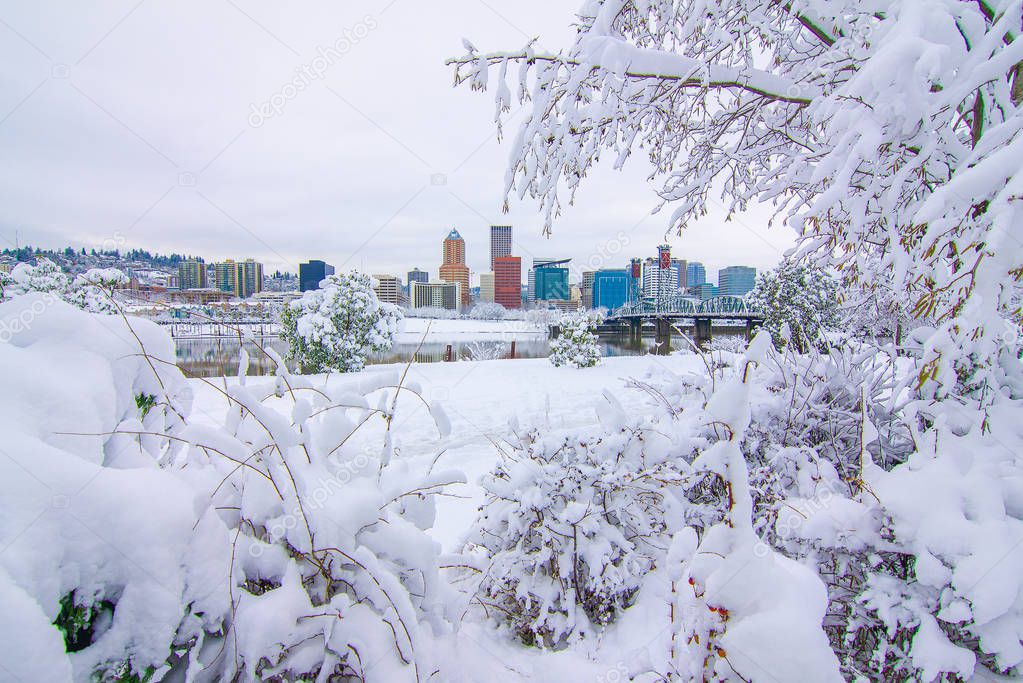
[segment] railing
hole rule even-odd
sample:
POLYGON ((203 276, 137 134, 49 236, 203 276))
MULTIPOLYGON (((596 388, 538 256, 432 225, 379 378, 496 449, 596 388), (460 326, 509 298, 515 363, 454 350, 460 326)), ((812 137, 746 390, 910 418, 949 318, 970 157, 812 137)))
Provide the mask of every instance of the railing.
POLYGON ((609 319, 633 317, 653 317, 665 315, 679 317, 725 317, 731 315, 748 318, 761 318, 761 312, 751 306, 745 297, 735 296, 719 296, 704 300, 682 295, 653 298, 644 298, 637 302, 629 303, 614 310, 608 317, 609 319))

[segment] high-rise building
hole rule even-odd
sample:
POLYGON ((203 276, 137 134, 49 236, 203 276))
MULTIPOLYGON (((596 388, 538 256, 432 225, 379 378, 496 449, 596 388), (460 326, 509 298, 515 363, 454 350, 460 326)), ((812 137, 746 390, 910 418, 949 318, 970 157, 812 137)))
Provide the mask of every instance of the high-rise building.
POLYGON ((508 309, 516 309, 521 308, 521 257, 515 256, 501 256, 494 259, 494 301, 508 309))
POLYGON ((470 291, 469 284, 470 274, 465 259, 465 242, 456 229, 452 229, 443 242, 443 259, 439 271, 440 279, 445 282, 456 283, 460 285, 461 306, 466 308, 469 304, 470 291))
POLYGON ((223 262, 218 262, 214 264, 214 274, 215 288, 221 291, 234 294, 237 288, 237 275, 236 262, 232 259, 228 259, 223 262))
POLYGON ((581 304, 584 309, 589 309, 594 308, 593 299, 593 282, 596 271, 583 271, 581 283, 581 304))
POLYGON ((686 267, 687 277, 686 288, 693 288, 706 282, 706 271, 704 265, 700 262, 689 262, 686 267))
POLYGON ((411 293, 411 284, 414 282, 420 282, 425 283, 429 282, 429 276, 428 272, 421 270, 417 267, 407 273, 407 290, 410 295, 411 293))
POLYGON ((336 273, 334 267, 321 260, 311 260, 306 263, 300 263, 299 268, 299 288, 301 292, 318 289, 320 282, 330 275, 336 273))
POLYGON ((203 289, 208 287, 208 282, 206 266, 202 259, 191 259, 180 262, 178 268, 178 285, 180 290, 193 289, 203 289))
POLYGON ((493 272, 480 273, 480 301, 486 303, 493 303, 495 300, 495 273, 493 272))
POLYGON ((490 229, 490 245, 491 269, 493 272, 495 259, 501 257, 511 256, 512 250, 512 225, 503 226, 493 225, 490 229))
POLYGON ((624 305, 629 301, 633 280, 628 270, 622 269, 602 269, 595 272, 593 277, 592 308, 605 308, 611 311, 624 305))
POLYGON ((570 296, 569 283, 569 269, 558 265, 552 264, 548 265, 541 265, 534 268, 535 274, 535 300, 540 301, 568 300, 570 296))
POLYGON ((738 296, 743 296, 749 292, 754 288, 756 279, 756 269, 751 267, 743 266, 730 266, 720 270, 718 280, 718 289, 720 295, 738 296))
POLYGON ((430 307, 443 308, 451 310, 459 310, 461 306, 462 296, 460 283, 454 282, 412 282, 410 301, 412 308, 423 308, 430 307))
POLYGON ((679 267, 668 260, 668 267, 661 268, 661 262, 657 259, 649 258, 642 264, 642 294, 646 297, 662 297, 671 296, 679 293, 679 284, 681 280, 679 267))
POLYGON ((240 262, 229 259, 214 264, 214 270, 216 287, 219 291, 230 293, 239 298, 246 298, 261 291, 263 287, 263 265, 250 258, 240 262))
POLYGON ((679 282, 678 283, 678 289, 684 291, 688 286, 688 265, 686 260, 682 259, 672 258, 671 261, 672 265, 676 267, 678 271, 679 282))
POLYGON ((379 300, 383 302, 398 305, 405 303, 404 288, 399 277, 391 275, 381 274, 374 274, 372 277, 375 282, 374 286, 374 290, 379 300))
POLYGON ((235 295, 241 298, 247 298, 262 291, 264 275, 262 263, 256 262, 252 258, 236 263, 236 286, 235 295))

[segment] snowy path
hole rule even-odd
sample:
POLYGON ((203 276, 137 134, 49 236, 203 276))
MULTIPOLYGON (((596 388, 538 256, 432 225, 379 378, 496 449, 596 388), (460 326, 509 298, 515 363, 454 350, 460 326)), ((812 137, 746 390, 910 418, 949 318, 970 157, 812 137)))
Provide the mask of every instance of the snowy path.
MULTIPOLYGON (((399 401, 393 431, 398 456, 415 462, 423 458, 433 459, 441 448, 445 449, 436 464, 439 469, 457 468, 464 472, 469 483, 451 487, 448 492, 458 497, 445 497, 439 500, 437 521, 431 533, 447 551, 456 550, 480 503, 477 481, 496 461, 496 448, 509 434, 509 421, 516 418, 521 426, 547 423, 553 428, 580 427, 597 423, 593 406, 602 399, 603 390, 609 390, 627 410, 642 410, 651 399, 642 392, 625 388, 626 378, 642 378, 650 369, 654 372, 697 370, 700 362, 695 356, 607 357, 597 369, 553 368, 546 359, 533 359, 421 364, 411 366, 405 383, 409 386, 417 386, 426 402, 439 401, 451 423, 450 436, 442 443, 429 411, 418 398, 405 392, 399 401)), ((213 418, 224 413, 226 403, 221 395, 204 383, 192 379, 196 396, 193 411, 195 419, 213 418)), ((331 388, 362 382, 374 374, 400 372, 404 366, 372 366, 355 375, 331 375, 327 380, 331 388)), ((354 447, 380 449, 382 426, 376 419, 352 439, 354 447)))

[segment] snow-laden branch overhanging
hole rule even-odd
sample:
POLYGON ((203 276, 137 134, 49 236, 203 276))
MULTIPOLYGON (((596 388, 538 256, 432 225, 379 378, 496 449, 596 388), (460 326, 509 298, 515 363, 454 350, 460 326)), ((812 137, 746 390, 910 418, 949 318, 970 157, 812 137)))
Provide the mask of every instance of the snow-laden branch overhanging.
MULTIPOLYGON (((812 100, 806 85, 769 72, 757 69, 744 69, 723 65, 705 64, 695 59, 663 51, 636 47, 622 40, 603 36, 593 36, 584 40, 583 58, 549 54, 538 54, 528 49, 515 52, 498 52, 481 55, 471 52, 463 57, 447 60, 447 65, 456 67, 471 66, 475 70, 486 69, 509 62, 544 62, 561 65, 573 69, 586 69, 589 73, 608 72, 630 80, 650 80, 667 82, 678 88, 720 89, 746 91, 772 100, 800 104, 809 104, 812 100)), ((474 76, 479 71, 459 72, 456 76, 456 84, 474 76)))

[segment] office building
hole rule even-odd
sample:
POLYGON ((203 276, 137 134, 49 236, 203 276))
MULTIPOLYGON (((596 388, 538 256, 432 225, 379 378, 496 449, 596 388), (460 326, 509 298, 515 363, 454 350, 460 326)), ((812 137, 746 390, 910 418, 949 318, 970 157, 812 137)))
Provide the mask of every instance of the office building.
POLYGON ((596 271, 583 271, 581 283, 581 304, 584 309, 589 309, 594 308, 593 301, 593 282, 596 271))
POLYGON ((407 273, 407 292, 411 294, 411 284, 415 282, 429 283, 429 276, 428 272, 421 270, 417 267, 407 273))
POLYGON ((330 275, 336 273, 334 267, 320 260, 311 260, 306 263, 300 263, 299 268, 299 288, 301 292, 318 289, 320 282, 330 275))
POLYGON ((688 286, 688 265, 686 260, 682 259, 672 258, 670 263, 677 268, 679 281, 678 282, 678 289, 684 291, 688 286))
POLYGON ((494 259, 494 301, 508 309, 516 309, 521 308, 521 257, 515 256, 501 256, 494 259))
POLYGON ((595 272, 593 277, 592 308, 603 308, 612 311, 624 305, 630 300, 633 280, 628 270, 622 269, 602 269, 595 272))
POLYGON ((411 289, 410 302, 412 308, 424 308, 431 307, 457 310, 461 309, 462 295, 460 282, 414 282, 410 284, 411 289))
POLYGON ((692 288, 705 283, 706 283, 706 271, 704 265, 699 262, 689 262, 686 269, 687 273, 687 279, 686 288, 692 288))
POLYGON ((536 268, 535 283, 535 296, 537 301, 569 300, 569 269, 553 266, 536 268))
POLYGON ((718 282, 719 295, 738 296, 743 296, 749 292, 754 288, 756 279, 756 269, 751 267, 743 266, 729 266, 719 271, 718 282))
POLYGON ((490 244, 491 270, 496 272, 494 267, 495 259, 503 257, 511 256, 512 250, 512 226, 499 226, 495 225, 490 227, 490 244))
POLYGON ((443 259, 439 271, 440 281, 460 284, 459 293, 461 297, 460 308, 469 306, 470 290, 469 282, 470 276, 469 269, 466 264, 465 255, 465 242, 456 229, 452 229, 443 242, 443 259))
POLYGON ((206 265, 202 259, 191 259, 180 262, 178 266, 178 288, 182 290, 191 289, 204 289, 208 287, 208 281, 206 265))
POLYGON ((486 303, 493 303, 495 300, 495 273, 492 272, 480 273, 480 293, 479 297, 481 302, 486 303))
POLYGON ((380 274, 374 274, 372 277, 374 281, 374 290, 379 300, 383 302, 395 305, 402 305, 406 303, 405 292, 400 278, 392 275, 380 274))

